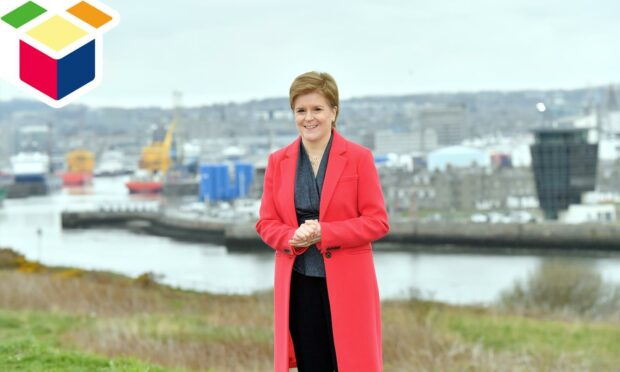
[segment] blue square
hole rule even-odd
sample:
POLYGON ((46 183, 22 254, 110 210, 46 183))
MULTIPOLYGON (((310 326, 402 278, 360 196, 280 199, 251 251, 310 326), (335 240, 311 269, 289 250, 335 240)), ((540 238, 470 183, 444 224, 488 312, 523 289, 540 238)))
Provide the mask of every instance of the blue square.
POLYGON ((95 40, 93 40, 63 58, 58 60, 58 75, 57 100, 61 99, 95 79, 95 40))

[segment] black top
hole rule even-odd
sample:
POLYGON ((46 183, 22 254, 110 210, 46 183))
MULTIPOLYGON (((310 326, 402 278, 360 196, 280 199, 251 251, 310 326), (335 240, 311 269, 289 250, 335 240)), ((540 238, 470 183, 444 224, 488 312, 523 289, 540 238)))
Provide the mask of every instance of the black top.
MULTIPOLYGON (((333 135, 331 135, 323 154, 321 162, 315 178, 308 155, 301 140, 296 171, 294 200, 295 204, 298 225, 303 224, 306 220, 313 219, 319 219, 320 199, 333 135)), ((325 277, 325 270, 323 258, 315 244, 313 244, 301 255, 297 256, 294 263, 293 269, 297 272, 304 275, 316 277, 325 277)))

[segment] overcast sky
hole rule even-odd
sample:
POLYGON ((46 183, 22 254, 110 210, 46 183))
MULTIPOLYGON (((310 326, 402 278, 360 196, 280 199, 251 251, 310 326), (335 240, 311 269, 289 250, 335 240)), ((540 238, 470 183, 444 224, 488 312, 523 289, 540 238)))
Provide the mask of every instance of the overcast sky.
MULTIPOLYGON (((286 96, 292 78, 308 70, 328 71, 336 78, 343 98, 386 94, 393 95, 424 92, 572 88, 620 82, 620 2, 616 0, 587 1, 583 0, 548 1, 532 0, 479 0, 457 1, 421 0, 291 1, 181 0, 169 2, 157 2, 142 0, 102 0, 121 13, 121 24, 104 37, 105 78, 102 85, 78 101, 85 104, 131 106, 172 105, 172 90, 182 91, 185 106, 286 96)), ((25 95, 3 82, 0 86, 0 100, 25 95)))

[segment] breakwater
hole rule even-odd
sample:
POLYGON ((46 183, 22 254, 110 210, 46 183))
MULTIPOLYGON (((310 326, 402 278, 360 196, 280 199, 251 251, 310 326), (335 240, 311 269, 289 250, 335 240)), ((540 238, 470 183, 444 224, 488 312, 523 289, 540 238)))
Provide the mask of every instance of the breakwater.
MULTIPOLYGON (((521 224, 484 224, 461 222, 447 222, 391 221, 389 234, 379 241, 378 247, 385 246, 396 247, 420 244, 429 245, 446 245, 502 248, 511 249, 568 249, 591 250, 620 250, 620 224, 588 224, 572 225, 549 222, 521 224)), ((67 229, 86 228, 97 226, 115 226, 127 228, 155 235, 165 236, 180 240, 209 243, 223 245, 232 250, 255 250, 257 246, 265 245, 255 231, 254 221, 238 222, 228 222, 189 216, 176 216, 149 210, 109 210, 107 211, 84 211, 76 212, 66 211, 62 213, 62 226, 67 229)))

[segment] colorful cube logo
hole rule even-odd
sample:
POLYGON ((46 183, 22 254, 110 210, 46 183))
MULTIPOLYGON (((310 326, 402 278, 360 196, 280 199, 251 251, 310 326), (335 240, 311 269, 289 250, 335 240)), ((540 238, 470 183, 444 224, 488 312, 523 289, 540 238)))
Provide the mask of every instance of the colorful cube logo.
POLYGON ((0 77, 23 88, 48 105, 58 108, 62 107, 99 85, 102 79, 103 34, 118 25, 120 18, 116 12, 96 0, 0 0, 0 77))

